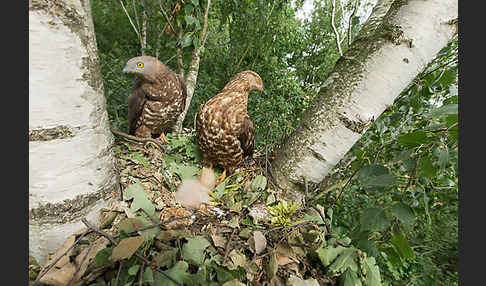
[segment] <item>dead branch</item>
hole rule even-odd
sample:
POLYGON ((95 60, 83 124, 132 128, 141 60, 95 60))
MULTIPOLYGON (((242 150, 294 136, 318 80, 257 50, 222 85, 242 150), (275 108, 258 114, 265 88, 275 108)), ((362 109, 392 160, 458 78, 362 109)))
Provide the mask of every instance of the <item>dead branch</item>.
POLYGON ((73 282, 75 277, 76 277, 85 261, 89 254, 94 244, 95 243, 90 243, 90 245, 88 249, 80 262, 77 266, 73 275, 69 281, 69 282, 65 285, 70 286, 72 282, 73 282))
POLYGON ((139 39, 140 41, 141 37, 141 36, 139 32, 135 26, 131 18, 124 5, 122 0, 120 0, 120 3, 123 9, 131 24, 139 39))
POLYGON ((229 253, 230 247, 230 243, 232 240, 236 232, 237 228, 234 228, 229 238, 226 243, 225 248, 225 252, 223 257, 222 264, 224 264, 227 259, 229 253))
POLYGON ((84 236, 91 232, 90 230, 86 230, 86 231, 82 233, 70 247, 62 254, 52 262, 49 265, 46 269, 46 270, 39 274, 36 279, 33 283, 32 285, 35 286, 39 284, 40 279, 52 269, 61 258, 65 256, 68 252, 78 244, 84 236))
POLYGON ((127 134, 118 130, 111 128, 111 132, 116 135, 120 136, 130 142, 140 143, 145 144, 149 142, 156 144, 162 151, 166 153, 168 151, 164 145, 159 141, 155 139, 151 138, 142 138, 127 134))

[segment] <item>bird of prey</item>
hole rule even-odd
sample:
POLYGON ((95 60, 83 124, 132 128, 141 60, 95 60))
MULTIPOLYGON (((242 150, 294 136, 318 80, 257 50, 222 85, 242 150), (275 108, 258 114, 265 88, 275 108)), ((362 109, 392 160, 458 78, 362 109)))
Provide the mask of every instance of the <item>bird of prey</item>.
POLYGON ((223 180, 226 175, 226 171, 233 172, 237 169, 242 161, 253 154, 254 144, 254 128, 252 119, 247 111, 248 95, 253 90, 263 92, 263 83, 261 77, 256 73, 247 69, 235 75, 218 94, 200 106, 196 116, 196 127, 199 145, 205 162, 223 167, 224 170, 218 181, 223 180))
POLYGON ((155 138, 159 136, 163 141, 167 142, 164 133, 168 131, 175 123, 180 113, 184 110, 186 95, 186 87, 182 78, 156 58, 149 56, 138 56, 128 60, 122 72, 136 75, 135 85, 128 99, 128 110, 129 134, 144 138, 155 138))

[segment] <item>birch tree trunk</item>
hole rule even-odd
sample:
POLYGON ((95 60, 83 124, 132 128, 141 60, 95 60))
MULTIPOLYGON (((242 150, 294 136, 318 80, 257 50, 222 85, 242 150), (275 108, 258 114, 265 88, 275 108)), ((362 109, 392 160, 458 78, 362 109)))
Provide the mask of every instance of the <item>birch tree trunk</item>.
POLYGON ((457 26, 450 24, 452 20, 458 17, 458 0, 453 0, 379 0, 370 17, 349 49, 337 62, 329 77, 320 89, 318 95, 303 116, 300 125, 292 135, 286 139, 277 153, 271 169, 275 181, 283 190, 282 195, 288 199, 300 199, 304 182, 319 184, 362 135, 372 123, 396 98, 451 39, 457 32, 457 26))
POLYGON ((112 193, 119 193, 119 181, 112 150, 113 136, 109 128, 109 122, 105 104, 98 54, 89 1, 79 0, 45 1, 39 0, 30 0, 29 5, 29 250, 42 266, 48 254, 58 249, 68 236, 84 227, 80 220, 85 217, 93 222, 97 222, 100 210, 108 205, 112 193))

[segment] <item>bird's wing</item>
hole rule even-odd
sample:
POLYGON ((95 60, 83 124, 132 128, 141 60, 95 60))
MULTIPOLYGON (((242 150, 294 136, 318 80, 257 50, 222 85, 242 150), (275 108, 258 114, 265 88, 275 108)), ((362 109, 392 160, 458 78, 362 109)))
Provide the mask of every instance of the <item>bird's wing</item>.
POLYGON ((254 146, 254 129, 253 122, 250 116, 246 113, 243 115, 243 119, 240 131, 238 138, 239 140, 245 156, 250 156, 253 154, 254 146))
POLYGON ((129 134, 135 135, 135 131, 138 126, 136 125, 138 120, 142 113, 143 107, 146 101, 145 93, 140 86, 141 85, 137 82, 136 86, 128 98, 128 112, 129 130, 129 134))

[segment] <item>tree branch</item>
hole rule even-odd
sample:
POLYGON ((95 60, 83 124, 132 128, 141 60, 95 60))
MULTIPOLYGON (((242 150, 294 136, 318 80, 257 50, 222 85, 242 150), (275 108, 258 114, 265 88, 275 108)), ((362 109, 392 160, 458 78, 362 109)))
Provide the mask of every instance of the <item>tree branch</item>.
POLYGON ((354 16, 356 14, 359 2, 359 0, 356 0, 355 3, 353 11, 349 18, 348 23, 348 48, 351 45, 352 41, 352 19, 354 16))
POLYGON ((139 39, 139 41, 141 40, 141 36, 139 32, 135 26, 131 18, 124 5, 122 0, 120 0, 120 3, 123 9, 131 24, 139 39))
POLYGON ((340 39, 339 34, 335 25, 334 20, 335 20, 336 0, 332 0, 331 2, 332 8, 331 21, 331 25, 333 29, 335 36, 336 43, 338 50, 340 56, 343 56, 343 53, 341 47, 341 43, 340 39))
POLYGON ((211 0, 207 0, 207 2, 206 7, 204 13, 203 24, 201 32, 201 36, 199 40, 199 49, 203 46, 204 46, 207 36, 208 17, 208 14, 211 0))

